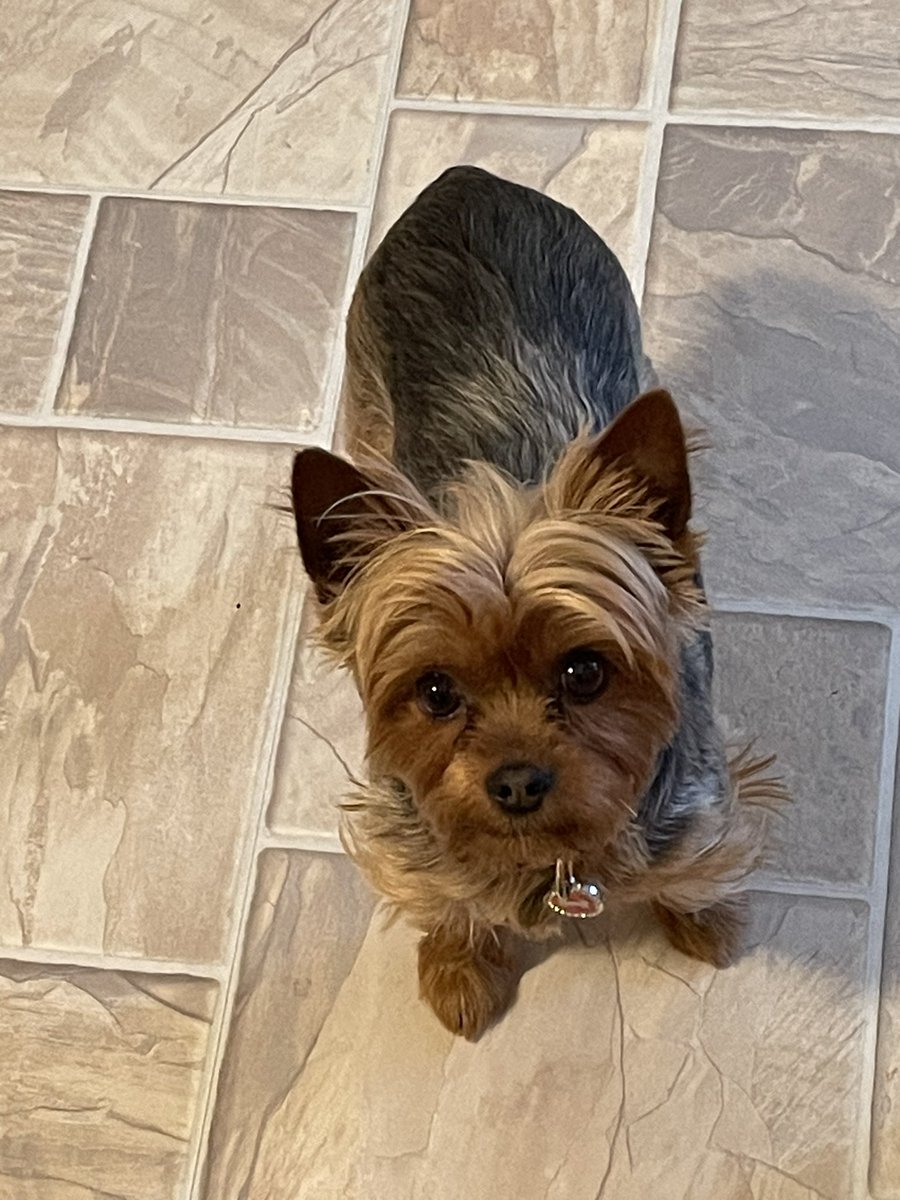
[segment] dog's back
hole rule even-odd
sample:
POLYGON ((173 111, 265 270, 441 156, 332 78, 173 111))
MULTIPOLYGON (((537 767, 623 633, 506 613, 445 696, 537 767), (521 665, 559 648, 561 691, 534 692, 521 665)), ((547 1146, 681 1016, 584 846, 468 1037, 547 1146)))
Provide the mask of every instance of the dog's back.
POLYGON ((653 379, 641 349, 639 318, 628 281, 615 255, 576 213, 531 189, 507 182, 471 166, 449 169, 429 186, 391 229, 363 273, 351 311, 348 332, 347 404, 352 447, 367 442, 386 454, 428 494, 457 476, 465 459, 488 460, 523 482, 538 482, 566 445, 583 429, 600 430, 653 379))

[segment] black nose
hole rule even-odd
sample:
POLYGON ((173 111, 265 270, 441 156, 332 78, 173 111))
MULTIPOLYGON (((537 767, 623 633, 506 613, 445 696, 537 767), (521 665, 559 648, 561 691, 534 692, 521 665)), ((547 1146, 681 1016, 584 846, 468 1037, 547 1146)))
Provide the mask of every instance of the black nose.
POLYGON ((503 765, 488 776, 486 783, 487 794, 507 813, 517 815, 532 813, 541 807, 544 798, 554 785, 555 775, 553 771, 527 763, 512 763, 503 765))

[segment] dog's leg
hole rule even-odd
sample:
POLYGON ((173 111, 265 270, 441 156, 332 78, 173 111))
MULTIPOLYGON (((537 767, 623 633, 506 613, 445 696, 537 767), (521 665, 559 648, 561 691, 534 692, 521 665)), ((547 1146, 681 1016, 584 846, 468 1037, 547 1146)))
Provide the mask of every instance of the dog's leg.
POLYGON ((664 899, 653 900, 652 906, 671 944, 686 955, 721 968, 731 965, 740 955, 747 922, 749 904, 746 895, 739 894, 730 896, 697 911, 687 912, 670 907, 664 899))
POLYGON ((500 940, 503 935, 492 927, 460 925, 441 925, 430 932, 419 944, 418 965, 421 995, 429 1004, 442 1024, 452 1032, 473 1041, 507 1008, 515 990, 515 977, 512 959, 500 940))

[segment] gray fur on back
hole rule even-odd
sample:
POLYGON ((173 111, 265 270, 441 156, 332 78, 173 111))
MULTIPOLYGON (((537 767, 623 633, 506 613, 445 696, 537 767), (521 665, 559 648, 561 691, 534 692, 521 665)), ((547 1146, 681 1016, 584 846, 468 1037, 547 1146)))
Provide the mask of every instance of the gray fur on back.
POLYGON ((598 432, 652 380, 652 370, 642 354, 639 317, 628 281, 615 255, 576 213, 534 191, 502 180, 471 166, 449 170, 427 188, 388 233, 363 275, 367 314, 390 353, 382 367, 393 408, 395 462, 428 493, 459 474, 464 459, 490 461, 524 483, 538 482, 566 446, 583 429, 598 432))
MULTIPOLYGON (((359 289, 381 350, 383 383, 392 407, 395 463, 426 493, 437 497, 443 485, 459 476, 466 460, 487 460, 523 483, 539 483, 570 441, 586 429, 597 433, 643 390, 657 382, 642 348, 639 316, 628 280, 615 255, 578 215, 545 196, 470 166, 449 169, 423 192, 389 232, 363 273, 359 289)), ((697 809, 723 800, 727 778, 722 742, 711 713, 712 645, 705 631, 686 646, 682 655, 680 729, 661 756, 657 772, 638 813, 651 857, 659 858, 679 840, 697 809)))

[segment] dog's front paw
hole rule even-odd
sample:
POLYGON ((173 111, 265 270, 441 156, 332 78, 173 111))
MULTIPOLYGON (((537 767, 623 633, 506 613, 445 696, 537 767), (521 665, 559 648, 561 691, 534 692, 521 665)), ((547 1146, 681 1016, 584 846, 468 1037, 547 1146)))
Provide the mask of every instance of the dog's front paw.
POLYGON ((508 1007, 515 988, 515 982, 512 962, 490 932, 472 941, 459 941, 443 930, 436 930, 420 941, 418 963, 421 996, 429 1003, 440 1022, 449 1030, 474 1042, 508 1007))
POLYGON ((654 910, 671 944, 684 954, 720 968, 728 967, 740 956, 748 914, 748 902, 746 896, 740 895, 729 898, 695 913, 681 913, 670 909, 660 902, 654 902, 654 910))

